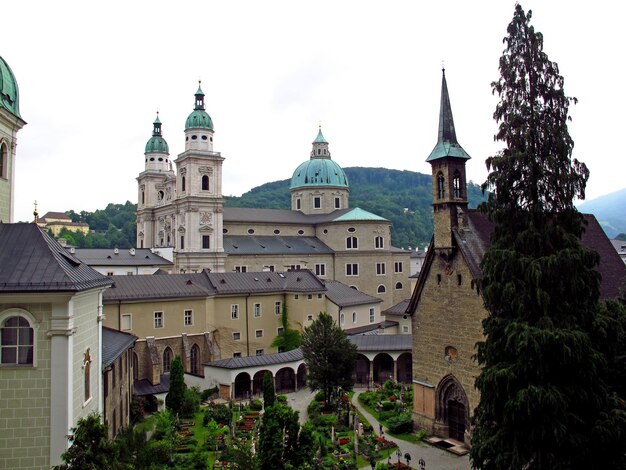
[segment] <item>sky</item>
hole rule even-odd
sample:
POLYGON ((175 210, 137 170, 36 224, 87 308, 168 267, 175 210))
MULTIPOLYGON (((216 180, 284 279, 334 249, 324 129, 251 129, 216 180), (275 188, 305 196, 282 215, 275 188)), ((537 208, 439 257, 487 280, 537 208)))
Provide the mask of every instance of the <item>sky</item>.
MULTIPOLYGON (((513 15, 515 2, 503 0, 418 2, 414 1, 247 1, 76 1, 20 0, 1 5, 0 54, 11 66, 20 87, 20 112, 27 125, 18 133, 14 221, 31 220, 36 199, 40 216, 49 211, 94 211, 112 203, 137 202, 137 177, 144 168, 144 145, 150 137, 157 109, 172 158, 184 150, 184 121, 193 108, 195 91, 201 78, 207 108, 215 127, 214 149, 223 155, 223 195, 238 195, 264 183, 290 178, 298 165, 307 159, 320 122, 334 160, 343 167, 383 167, 431 174, 426 159, 436 142, 443 62, 459 141, 472 158, 467 164, 468 179, 481 184, 487 175, 484 160, 503 146, 493 139, 497 125, 492 116, 498 99, 492 95, 491 82, 499 78, 498 63, 507 26, 513 15)), ((614 167, 619 158, 626 95, 621 90, 623 75, 623 19, 626 15, 626 3, 604 0, 593 2, 544 0, 521 2, 525 10, 533 10, 532 25, 544 35, 544 52, 559 65, 567 95, 578 97, 579 103, 571 108, 570 132, 575 142, 574 157, 586 163, 591 172, 587 200, 624 188, 623 173, 614 167)))

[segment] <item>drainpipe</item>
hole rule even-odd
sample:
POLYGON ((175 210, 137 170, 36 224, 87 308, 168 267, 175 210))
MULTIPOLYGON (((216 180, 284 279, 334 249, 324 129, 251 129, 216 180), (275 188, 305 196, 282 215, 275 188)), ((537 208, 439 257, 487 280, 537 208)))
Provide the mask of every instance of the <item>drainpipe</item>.
POLYGON ((121 331, 121 300, 119 300, 118 303, 118 331, 121 331))
POLYGON ((248 306, 248 301, 250 296, 249 292, 246 296, 245 303, 245 309, 246 329, 246 340, 247 356, 250 356, 249 339, 249 327, 248 306))

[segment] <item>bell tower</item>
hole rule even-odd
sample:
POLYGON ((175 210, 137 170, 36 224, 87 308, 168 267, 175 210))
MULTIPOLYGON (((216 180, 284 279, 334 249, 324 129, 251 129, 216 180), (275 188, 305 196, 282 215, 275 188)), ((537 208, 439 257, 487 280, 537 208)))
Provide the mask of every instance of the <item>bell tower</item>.
POLYGON ((438 141, 426 161, 430 163, 432 167, 433 204, 434 218, 434 249, 441 251, 447 251, 453 249, 452 231, 458 224, 458 218, 459 212, 467 209, 467 188, 465 163, 470 157, 457 140, 444 69, 443 70, 439 122, 438 141))

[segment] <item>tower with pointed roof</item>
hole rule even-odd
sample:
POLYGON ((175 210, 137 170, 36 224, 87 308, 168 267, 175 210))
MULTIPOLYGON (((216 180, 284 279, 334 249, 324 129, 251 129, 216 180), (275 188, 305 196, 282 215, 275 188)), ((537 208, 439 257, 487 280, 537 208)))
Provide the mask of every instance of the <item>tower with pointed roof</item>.
POLYGON ((433 203, 434 219, 434 249, 444 252, 452 249, 452 229, 458 226, 458 216, 466 209, 468 205, 465 163, 470 157, 457 140, 444 69, 443 69, 439 120, 438 141, 426 161, 431 164, 432 170, 433 203))
POLYGON ((13 222, 14 180, 14 163, 17 142, 16 133, 27 123, 20 117, 19 104, 19 94, 18 85, 14 75, 7 63, 0 56, 0 222, 13 222))
POLYGON ((343 170, 331 157, 329 149, 329 144, 324 137, 320 125, 317 136, 312 144, 310 159, 297 167, 293 174, 290 185, 291 201, 291 209, 302 212, 307 215, 316 214, 327 214, 339 209, 349 208, 349 188, 347 178, 343 170))

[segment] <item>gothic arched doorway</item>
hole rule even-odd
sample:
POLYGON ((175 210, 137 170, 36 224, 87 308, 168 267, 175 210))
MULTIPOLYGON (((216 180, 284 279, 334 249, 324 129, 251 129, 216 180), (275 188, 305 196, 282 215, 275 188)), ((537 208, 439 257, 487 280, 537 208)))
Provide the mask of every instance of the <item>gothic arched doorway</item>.
POLYGON ((469 421, 469 405, 466 393, 455 377, 451 375, 446 375, 440 382, 437 388, 436 397, 436 418, 439 423, 443 424, 446 436, 464 443, 465 434, 469 421))

